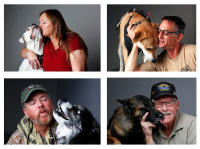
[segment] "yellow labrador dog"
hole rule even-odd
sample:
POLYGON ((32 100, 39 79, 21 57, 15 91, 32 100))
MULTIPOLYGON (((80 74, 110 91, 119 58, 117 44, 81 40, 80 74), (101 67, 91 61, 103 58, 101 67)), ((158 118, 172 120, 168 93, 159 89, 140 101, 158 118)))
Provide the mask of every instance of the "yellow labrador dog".
POLYGON ((133 9, 129 10, 121 19, 119 23, 117 24, 117 28, 120 28, 119 45, 118 51, 120 62, 120 71, 124 71, 125 63, 126 65, 127 58, 130 53, 132 49, 133 44, 136 44, 139 49, 141 49, 144 55, 144 62, 147 61, 155 61, 156 59, 156 48, 158 44, 158 34, 157 30, 158 26, 155 22, 151 22, 149 15, 141 10, 136 8, 133 9), (128 32, 127 31, 127 27, 130 26, 130 24, 132 29, 134 26, 134 37, 132 40, 127 36, 128 32))

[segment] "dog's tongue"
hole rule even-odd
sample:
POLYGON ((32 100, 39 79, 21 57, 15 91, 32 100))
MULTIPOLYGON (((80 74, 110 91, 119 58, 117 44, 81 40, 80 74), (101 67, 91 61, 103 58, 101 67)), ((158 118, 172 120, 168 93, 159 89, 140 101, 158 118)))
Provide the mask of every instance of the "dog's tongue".
POLYGON ((31 38, 32 39, 34 39, 36 34, 36 28, 34 27, 32 31, 31 38))

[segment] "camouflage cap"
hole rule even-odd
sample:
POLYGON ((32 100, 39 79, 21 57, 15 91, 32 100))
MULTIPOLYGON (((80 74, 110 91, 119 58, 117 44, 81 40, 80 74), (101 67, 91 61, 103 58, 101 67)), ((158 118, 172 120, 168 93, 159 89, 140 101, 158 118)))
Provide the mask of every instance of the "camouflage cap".
POLYGON ((38 84, 32 84, 30 85, 24 89, 21 93, 21 103, 23 108, 24 106, 24 104, 28 99, 32 92, 33 93, 35 91, 40 91, 47 92, 47 91, 42 85, 38 84))

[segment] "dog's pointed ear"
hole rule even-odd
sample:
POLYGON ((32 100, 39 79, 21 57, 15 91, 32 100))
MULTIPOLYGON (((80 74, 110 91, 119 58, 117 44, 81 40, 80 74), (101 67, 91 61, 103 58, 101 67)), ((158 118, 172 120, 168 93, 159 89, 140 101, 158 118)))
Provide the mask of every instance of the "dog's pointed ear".
POLYGON ((127 100, 126 99, 120 100, 122 99, 117 99, 117 101, 123 105, 127 103, 127 100))
POLYGON ((22 37, 18 40, 20 43, 24 43, 24 38, 22 37))

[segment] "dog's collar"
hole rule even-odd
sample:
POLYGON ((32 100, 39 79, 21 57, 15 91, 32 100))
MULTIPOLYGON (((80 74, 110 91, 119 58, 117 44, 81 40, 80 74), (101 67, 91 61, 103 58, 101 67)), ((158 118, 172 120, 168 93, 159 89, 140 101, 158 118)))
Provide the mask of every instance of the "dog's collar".
POLYGON ((133 8, 135 9, 131 9, 127 12, 129 13, 130 12, 136 12, 140 14, 150 22, 151 22, 150 15, 150 14, 143 11, 137 8, 133 8))
MULTIPOLYGON (((146 21, 145 20, 141 20, 143 21, 140 21, 131 25, 131 28, 137 25, 142 24, 142 22, 146 21)), ((129 24, 129 23, 131 19, 133 16, 130 16, 128 21, 126 25, 130 25, 129 24)), ((127 28, 129 26, 125 27, 127 28)))
MULTIPOLYGON (((133 8, 135 9, 131 9, 124 14, 121 18, 118 24, 117 23, 116 31, 118 29, 120 24, 121 24, 122 20, 125 16, 126 14, 132 12, 136 12, 140 14, 146 19, 150 22, 151 22, 150 15, 147 13, 137 8, 133 8)), ((136 26, 137 25, 142 23, 141 20, 140 23, 138 22, 137 24, 136 22, 136 26)))

